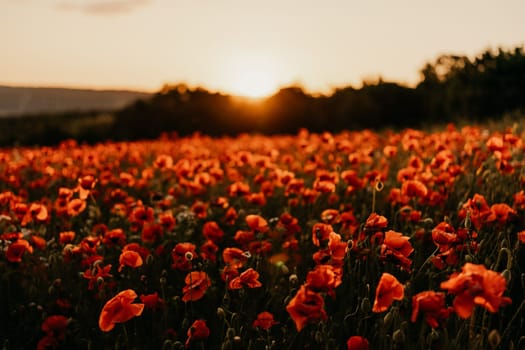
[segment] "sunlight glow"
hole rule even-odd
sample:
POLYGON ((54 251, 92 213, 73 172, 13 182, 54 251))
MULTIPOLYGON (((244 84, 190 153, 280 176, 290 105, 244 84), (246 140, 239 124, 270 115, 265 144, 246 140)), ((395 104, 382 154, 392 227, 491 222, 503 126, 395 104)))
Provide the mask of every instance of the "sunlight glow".
POLYGON ((270 61, 264 61, 261 57, 249 59, 246 57, 237 57, 230 68, 230 76, 229 89, 233 94, 246 97, 257 98, 261 98, 266 97, 274 93, 279 87, 278 76, 275 69, 272 65, 270 61))

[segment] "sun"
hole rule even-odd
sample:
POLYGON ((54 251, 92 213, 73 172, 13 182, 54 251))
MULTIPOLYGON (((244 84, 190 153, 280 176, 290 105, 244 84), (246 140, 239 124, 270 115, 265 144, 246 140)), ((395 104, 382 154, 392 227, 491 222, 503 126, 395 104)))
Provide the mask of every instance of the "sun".
POLYGON ((278 88, 278 76, 271 62, 260 59, 248 59, 246 58, 242 60, 240 59, 235 60, 231 66, 229 74, 229 89, 233 94, 246 97, 255 98, 262 98, 267 97, 274 93, 278 88))

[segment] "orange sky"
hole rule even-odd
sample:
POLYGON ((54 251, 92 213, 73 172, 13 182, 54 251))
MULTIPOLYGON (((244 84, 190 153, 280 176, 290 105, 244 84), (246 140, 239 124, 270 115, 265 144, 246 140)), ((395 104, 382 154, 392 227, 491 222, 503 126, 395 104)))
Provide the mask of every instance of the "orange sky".
POLYGON ((500 46, 507 48, 525 44, 524 1, 452 0, 435 1, 407 0, 329 0, 325 1, 293 0, 0 0, 0 84, 14 85, 122 88, 156 91, 164 84, 181 82, 240 95, 262 95, 271 93, 283 85, 299 83, 312 92, 327 92, 332 88, 351 84, 358 87, 363 79, 381 76, 385 79, 413 83, 419 79, 418 71, 426 61, 434 60, 440 53, 477 54, 486 49, 500 46))

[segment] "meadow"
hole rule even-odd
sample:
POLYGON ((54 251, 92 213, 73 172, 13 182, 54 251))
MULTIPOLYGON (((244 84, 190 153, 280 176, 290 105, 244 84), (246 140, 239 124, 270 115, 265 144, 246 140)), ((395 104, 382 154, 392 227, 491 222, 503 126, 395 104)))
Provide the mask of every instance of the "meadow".
POLYGON ((0 150, 0 341, 1 349, 513 349, 524 349, 525 295, 525 131, 517 124, 500 126, 475 125, 460 127, 453 125, 430 131, 412 129, 376 132, 368 130, 333 133, 311 133, 303 129, 294 135, 269 136, 241 134, 235 137, 209 137, 197 133, 183 138, 167 134, 155 140, 82 144, 69 139, 56 146, 4 148, 0 150))

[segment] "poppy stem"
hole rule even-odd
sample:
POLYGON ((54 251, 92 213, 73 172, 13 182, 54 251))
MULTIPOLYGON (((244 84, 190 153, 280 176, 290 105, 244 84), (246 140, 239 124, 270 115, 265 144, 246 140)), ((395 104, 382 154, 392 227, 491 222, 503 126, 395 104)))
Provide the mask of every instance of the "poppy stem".
POLYGON ((515 320, 525 306, 525 299, 520 305, 508 323, 508 324, 504 332, 503 331, 502 339, 505 339, 513 324, 515 320))
POLYGON ((123 322, 122 326, 123 324, 123 330, 124 338, 126 346, 126 348, 129 348, 129 341, 127 329, 126 325, 123 322))
POLYGON ((475 341, 475 333, 474 329, 475 325, 475 310, 473 310, 473 311, 470 318, 469 327, 468 339, 469 349, 473 349, 472 350, 477 348, 474 343, 475 341))

